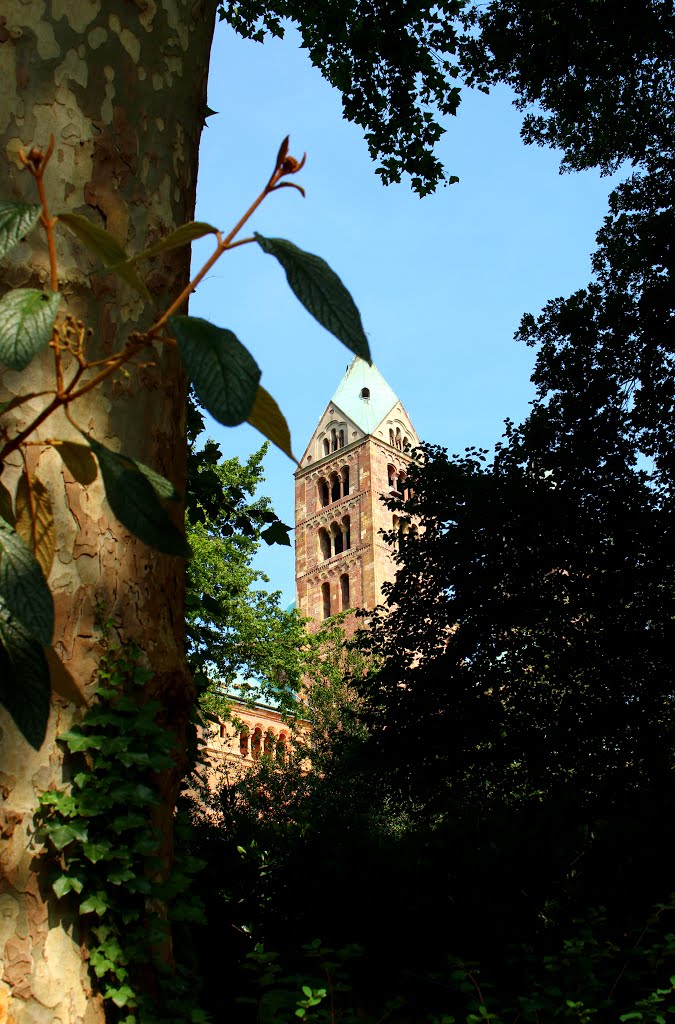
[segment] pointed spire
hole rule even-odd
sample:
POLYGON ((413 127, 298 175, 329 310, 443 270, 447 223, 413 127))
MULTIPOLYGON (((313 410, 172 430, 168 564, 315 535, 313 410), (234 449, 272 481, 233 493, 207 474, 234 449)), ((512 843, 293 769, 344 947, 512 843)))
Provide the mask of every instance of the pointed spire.
POLYGON ((374 365, 369 363, 355 355, 332 398, 333 403, 366 434, 371 434, 398 401, 397 396, 374 365))

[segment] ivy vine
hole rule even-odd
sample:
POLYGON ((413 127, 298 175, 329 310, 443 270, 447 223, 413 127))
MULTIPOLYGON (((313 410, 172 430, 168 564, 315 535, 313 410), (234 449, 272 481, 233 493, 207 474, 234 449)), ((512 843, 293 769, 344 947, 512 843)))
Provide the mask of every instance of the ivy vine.
POLYGON ((108 645, 98 669, 96 697, 80 723, 58 737, 71 754, 65 763, 71 779, 65 788, 49 790, 42 795, 37 815, 36 841, 42 842, 51 886, 57 898, 75 902, 88 939, 89 965, 97 987, 106 1002, 106 1018, 118 1024, 207 1024, 209 1017, 194 1004, 194 980, 179 969, 170 970, 158 953, 167 940, 167 922, 201 922, 202 908, 186 898, 192 878, 203 862, 180 853, 166 879, 160 854, 162 835, 152 821, 153 809, 162 803, 156 782, 157 773, 172 767, 172 736, 157 721, 160 703, 143 697, 152 674, 143 667, 138 648, 108 645), (144 993, 141 978, 151 976, 161 978, 151 1001, 144 993))

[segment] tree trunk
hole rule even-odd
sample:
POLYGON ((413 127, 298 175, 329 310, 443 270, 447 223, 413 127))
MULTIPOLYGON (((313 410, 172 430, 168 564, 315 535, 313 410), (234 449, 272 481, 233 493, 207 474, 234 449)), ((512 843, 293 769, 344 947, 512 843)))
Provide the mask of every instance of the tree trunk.
MULTIPOLYGON (((46 147, 53 133, 56 147, 44 181, 51 212, 77 211, 108 230, 133 253, 193 216, 199 141, 205 107, 208 62, 215 5, 197 0, 52 0, 50 17, 46 0, 5 0, 0 19, 0 198, 37 202, 34 181, 18 159, 19 148, 46 147)), ((151 550, 122 527, 107 507, 99 478, 85 490, 72 478, 51 446, 28 448, 31 471, 47 486, 57 514, 57 549, 50 577, 56 612, 54 648, 86 700, 97 667, 97 607, 118 625, 121 640, 140 645, 154 674, 153 691, 162 700, 180 752, 193 691, 183 661, 183 562, 151 550)), ((5 958, 0 984, 0 1022, 6 1002, 12 1024, 91 1024, 104 1018, 100 1001, 93 995, 77 920, 64 915, 63 905, 39 887, 30 844, 37 798, 42 791, 63 784, 61 756, 54 739, 82 713, 74 702, 54 696, 47 737, 39 753, 30 748, 0 708, 0 790, 4 798, 0 818, 2 885, 0 896, 0 959, 5 958)), ((73 419, 96 439, 150 465, 184 489, 184 378, 175 350, 156 344, 134 367, 71 405, 73 419)), ((93 327, 92 359, 119 349, 131 331, 147 328, 187 281, 189 251, 179 250, 148 266, 152 308, 97 264, 71 236, 56 227, 62 309, 93 327)), ((2 271, 2 288, 50 286, 48 247, 37 230, 14 250, 2 271)), ((0 401, 54 387, 54 358, 47 349, 21 373, 6 370, 0 378, 0 401)), ((181 770, 179 764, 162 782, 167 849, 170 854, 170 821, 181 770)), ((1 420, 11 437, 28 423, 44 400, 36 398, 1 420)), ((40 427, 39 438, 82 439, 59 413, 40 427)), ((2 477, 11 492, 22 463, 15 452, 2 477)))

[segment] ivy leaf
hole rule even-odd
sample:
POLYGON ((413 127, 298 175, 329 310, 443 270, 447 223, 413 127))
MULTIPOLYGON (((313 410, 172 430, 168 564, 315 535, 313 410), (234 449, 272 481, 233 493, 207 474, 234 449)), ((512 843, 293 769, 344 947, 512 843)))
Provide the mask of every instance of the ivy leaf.
POLYGON ((15 502, 16 508, 16 531, 36 558, 46 580, 52 567, 56 546, 56 535, 53 509, 48 490, 39 479, 34 478, 29 482, 24 473, 19 480, 15 502))
POLYGON ((25 739, 35 750, 39 750, 44 740, 50 709, 50 686, 48 669, 42 648, 8 612, 6 607, 0 601, 0 702, 4 705, 25 739))
POLYGON ((273 255, 285 270, 288 282, 295 295, 313 317, 354 353, 370 363, 371 359, 368 341, 364 332, 359 312, 351 296, 340 279, 324 260, 313 254, 305 252, 287 240, 276 238, 267 238, 255 233, 256 240, 265 253, 273 255))
POLYGON ((41 349, 51 341, 54 324, 61 296, 58 292, 51 292, 34 289, 13 289, 5 294, 0 301, 0 360, 13 369, 18 370, 24 369, 41 349))
POLYGON ((277 521, 260 533, 261 538, 265 540, 268 545, 278 544, 284 546, 291 546, 291 541, 289 536, 289 532, 291 528, 280 521, 277 521))
POLYGON ((190 558, 191 552, 185 536, 171 520, 162 502, 166 500, 176 501, 180 498, 170 481, 143 464, 121 454, 112 451, 92 438, 86 438, 98 460, 108 502, 115 516, 132 534, 150 546, 164 553, 190 558))
POLYGON ((147 259, 166 251, 182 247, 208 234, 217 234, 217 229, 206 222, 188 222, 175 229, 158 242, 142 252, 131 257, 128 262, 133 263, 142 259, 147 259))
POLYGON ((98 891, 93 893, 84 901, 80 904, 79 909, 80 915, 94 912, 99 916, 104 915, 109 908, 109 904, 105 892, 98 891))
POLYGON ((83 888, 83 883, 80 878, 66 875, 60 875, 53 884, 52 888, 57 897, 60 898, 72 890, 79 894, 83 888))
POLYGON ((257 429, 293 460, 297 462, 292 452, 290 432, 286 420, 273 397, 261 386, 259 385, 253 407, 248 417, 248 422, 257 429))
POLYGON ((2 200, 0 204, 0 259, 6 257, 17 244, 35 227, 39 220, 42 208, 38 205, 2 200))
POLYGON ((261 374, 259 367, 248 351, 231 331, 216 326, 201 318, 182 316, 169 317, 170 327, 178 343, 182 359, 200 402, 219 422, 227 426, 235 426, 245 421, 253 410, 261 374))
POLYGON ((151 301, 150 295, 145 285, 139 276, 122 245, 114 238, 110 232, 94 224, 84 216, 73 213, 66 212, 58 214, 58 222, 64 224, 92 252, 101 259, 105 266, 122 279, 146 300, 151 301))
POLYGON ((73 477, 78 482, 84 486, 91 484, 96 479, 98 472, 97 465, 91 450, 88 446, 80 443, 65 441, 55 441, 54 446, 73 477))
POLYGON ((0 599, 9 613, 26 633, 38 641, 41 646, 47 646, 51 643, 54 625, 54 613, 52 597, 40 567, 35 557, 18 534, 0 521, 0 599))

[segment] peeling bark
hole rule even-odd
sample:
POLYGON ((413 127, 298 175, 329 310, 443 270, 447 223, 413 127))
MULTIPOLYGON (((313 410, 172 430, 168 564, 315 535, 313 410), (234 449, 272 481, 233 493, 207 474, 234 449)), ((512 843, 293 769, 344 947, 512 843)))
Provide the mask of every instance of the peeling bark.
MULTIPOLYGON (((131 251, 138 251, 193 215, 199 142, 215 5, 169 0, 45 0, 9 0, 0 19, 0 197, 37 201, 31 176, 20 167, 18 149, 46 145, 53 133, 57 144, 45 181, 52 211, 79 211, 110 231, 131 251)), ((139 644, 153 672, 152 691, 163 702, 180 752, 192 694, 182 655, 183 565, 179 560, 158 554, 128 534, 107 508, 99 478, 84 490, 70 475, 53 447, 33 448, 36 476, 49 488, 57 518, 57 550, 50 576, 56 611, 55 650, 86 700, 98 662, 96 605, 119 624, 121 639, 139 644)), ((76 704, 55 696, 45 744, 36 754, 0 708, 0 836, 0 1020, 21 1024, 94 1024, 104 1019, 100 1000, 93 996, 77 921, 66 906, 41 890, 34 868, 32 816, 40 793, 63 782, 62 762, 54 738, 82 713, 76 704)), ((155 345, 154 363, 83 397, 70 408, 75 420, 97 439, 152 466, 184 489, 184 379, 175 351, 155 345)), ((110 274, 103 273, 77 241, 58 230, 57 241, 63 308, 94 328, 92 359, 118 349, 130 332, 149 327, 154 311, 110 274)), ((44 287, 50 280, 47 248, 37 232, 15 250, 2 270, 1 287, 44 287)), ((156 310, 164 309, 187 280, 189 252, 172 252, 152 269, 150 288, 156 310)), ((53 353, 45 352, 22 373, 6 370, 0 376, 0 400, 54 386, 53 353)), ((167 859, 170 855, 171 813, 181 775, 180 763, 162 781, 167 859)), ((80 438, 60 413, 43 424, 38 437, 80 438)), ((14 411, 12 435, 32 420, 42 400, 36 399, 14 411)), ((21 461, 14 455, 2 481, 12 490, 21 461)))

